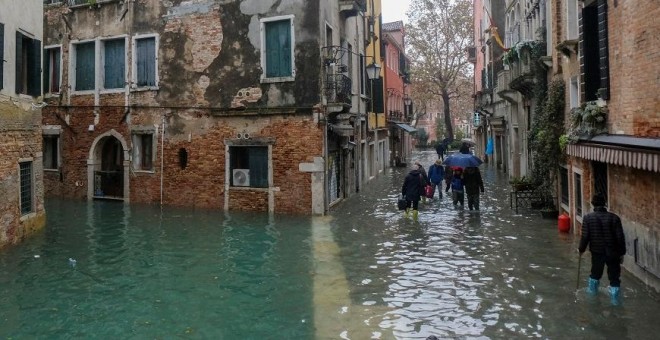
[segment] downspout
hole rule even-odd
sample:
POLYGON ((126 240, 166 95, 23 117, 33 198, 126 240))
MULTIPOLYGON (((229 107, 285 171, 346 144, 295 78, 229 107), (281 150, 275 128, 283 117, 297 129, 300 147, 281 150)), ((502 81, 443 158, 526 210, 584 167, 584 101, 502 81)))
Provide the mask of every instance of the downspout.
POLYGON ((161 156, 160 177, 160 202, 161 208, 163 205, 163 181, 164 175, 163 177, 164 163, 164 144, 165 122, 165 116, 163 113, 162 117, 161 136, 161 156))

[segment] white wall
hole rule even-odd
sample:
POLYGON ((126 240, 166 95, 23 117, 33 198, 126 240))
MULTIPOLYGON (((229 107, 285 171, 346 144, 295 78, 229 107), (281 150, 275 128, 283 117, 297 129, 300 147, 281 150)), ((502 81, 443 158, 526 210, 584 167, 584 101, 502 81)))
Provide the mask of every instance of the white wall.
POLYGON ((23 34, 29 37, 43 42, 43 0, 0 0, 0 23, 4 24, 4 62, 2 66, 4 71, 3 82, 3 87, 0 93, 9 96, 16 96, 15 91, 16 39, 16 32, 19 31, 23 34))

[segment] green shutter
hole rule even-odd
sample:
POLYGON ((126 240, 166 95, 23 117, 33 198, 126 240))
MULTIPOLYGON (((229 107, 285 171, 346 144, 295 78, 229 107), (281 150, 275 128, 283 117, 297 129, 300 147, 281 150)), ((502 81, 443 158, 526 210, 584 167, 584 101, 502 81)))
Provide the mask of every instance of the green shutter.
POLYGON ((76 44, 76 73, 75 78, 76 80, 75 91, 92 90, 95 88, 95 46, 95 42, 88 42, 90 43, 76 44))
POLYGON ((23 71, 23 36, 20 32, 16 32, 16 53, 15 60, 16 58, 15 86, 15 91, 18 95, 23 92, 23 81, 22 77, 23 71))
POLYGON ((137 59, 136 63, 137 67, 137 86, 156 86, 156 82, 155 77, 156 73, 155 64, 156 53, 155 48, 155 38, 143 38, 136 41, 137 59))
POLYGON ((3 87, 4 79, 4 71, 3 73, 4 67, 4 24, 0 23, 0 89, 4 88, 3 87))
POLYGON ((266 77, 283 77, 292 75, 292 68, 291 51, 292 47, 291 34, 291 24, 290 20, 281 20, 283 21, 270 22, 266 23, 265 27, 266 51, 266 77))
POLYGON ((384 113, 383 90, 383 77, 378 78, 373 80, 373 91, 372 95, 373 105, 373 112, 378 113, 384 113))
POLYGON ((125 39, 119 39, 117 40, 109 40, 104 43, 104 88, 111 89, 122 88, 125 84, 125 39))
POLYGON ((34 97, 37 97, 41 95, 41 53, 42 49, 41 45, 41 41, 34 39, 30 39, 29 42, 30 43, 28 52, 27 61, 27 82, 28 80, 27 89, 27 94, 28 94, 34 97))
POLYGON ((268 147, 250 147, 249 150, 249 160, 248 160, 250 172, 250 187, 268 187, 268 147))

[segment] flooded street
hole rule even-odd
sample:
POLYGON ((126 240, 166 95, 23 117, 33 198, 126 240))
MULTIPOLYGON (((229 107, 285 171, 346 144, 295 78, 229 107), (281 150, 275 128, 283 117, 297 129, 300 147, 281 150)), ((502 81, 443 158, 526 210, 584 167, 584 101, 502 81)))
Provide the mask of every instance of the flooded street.
MULTIPOLYGON (((0 259, 0 338, 93 338, 294 339, 424 339, 431 334, 443 338, 581 338, 652 339, 659 331, 660 297, 626 272, 622 274, 622 305, 611 307, 604 278, 597 298, 587 298, 584 289, 590 265, 588 252, 583 258, 578 291, 576 287, 578 272, 577 240, 570 234, 558 234, 556 220, 542 220, 538 212, 522 210, 517 216, 509 207, 509 187, 504 175, 483 164, 486 192, 482 196, 480 213, 453 207, 448 195, 421 205, 418 223, 396 210, 396 203, 407 168, 389 169, 366 185, 358 195, 341 203, 327 217, 275 216, 139 206, 126 206, 112 202, 77 202, 54 200, 47 202, 48 220, 45 230, 18 246, 2 250, 0 259)), ((436 153, 417 153, 416 157, 428 168, 436 153)))

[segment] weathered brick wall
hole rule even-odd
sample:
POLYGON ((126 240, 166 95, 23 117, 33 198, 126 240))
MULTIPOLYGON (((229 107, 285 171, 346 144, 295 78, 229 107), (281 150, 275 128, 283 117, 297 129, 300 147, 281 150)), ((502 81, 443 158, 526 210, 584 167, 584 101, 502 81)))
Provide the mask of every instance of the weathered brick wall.
POLYGON ((657 38, 660 34, 660 25, 656 22, 660 14, 660 7, 655 0, 621 1, 609 0, 608 5, 608 18, 610 83, 611 100, 608 101, 610 130, 613 133, 621 133, 645 137, 660 137, 660 97, 655 90, 660 87, 660 54, 658 50, 657 38))
POLYGON ((40 110, 31 110, 29 103, 22 103, 17 106, 3 100, 0 104, 0 247, 10 244, 14 244, 20 241, 25 237, 42 228, 45 224, 44 193, 42 162, 42 143, 40 121, 40 110), (20 207, 20 186, 19 159, 27 159, 32 157, 34 213, 22 218, 20 207))

